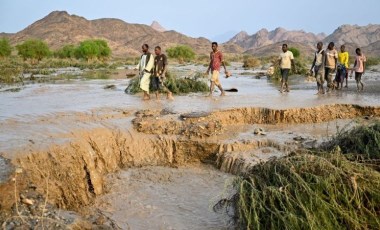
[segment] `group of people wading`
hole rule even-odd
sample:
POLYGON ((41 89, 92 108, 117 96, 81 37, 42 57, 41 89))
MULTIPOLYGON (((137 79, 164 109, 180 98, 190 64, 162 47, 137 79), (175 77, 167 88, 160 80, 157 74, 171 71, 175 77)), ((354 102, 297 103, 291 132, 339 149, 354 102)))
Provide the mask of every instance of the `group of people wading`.
MULTIPOLYGON (((366 57, 362 53, 360 48, 356 48, 356 56, 353 68, 349 69, 349 54, 345 49, 345 45, 341 46, 340 52, 337 51, 333 42, 329 42, 327 49, 323 50, 323 42, 317 42, 317 50, 314 55, 314 59, 309 73, 316 78, 318 94, 325 94, 324 83, 326 80, 327 88, 327 92, 333 89, 342 89, 345 80, 345 87, 348 88, 348 74, 351 69, 350 77, 352 77, 353 72, 355 72, 355 78, 358 91, 363 91, 364 85, 361 80, 362 76, 365 72, 365 67, 366 57)), ((287 44, 282 44, 282 52, 278 58, 280 67, 281 77, 281 87, 280 92, 289 92, 288 81, 288 75, 292 66, 295 73, 295 67, 293 53, 288 50, 287 44)))
MULTIPOLYGON (((345 87, 347 87, 348 78, 348 74, 351 69, 350 78, 355 71, 355 78, 358 92, 364 89, 364 85, 361 80, 362 76, 365 72, 365 66, 366 58, 359 48, 356 49, 356 56, 353 68, 349 69, 349 54, 345 49, 344 45, 341 46, 340 52, 337 52, 333 42, 330 42, 326 50, 323 50, 323 42, 317 42, 317 50, 314 55, 314 59, 309 73, 316 78, 318 94, 325 94, 324 86, 324 82, 327 81, 327 93, 332 89, 342 89, 345 80, 345 87)), ((167 99, 172 100, 174 99, 172 92, 168 88, 165 83, 165 76, 168 66, 168 60, 166 55, 162 53, 160 45, 154 48, 155 56, 149 52, 149 47, 147 43, 142 46, 142 53, 139 63, 136 68, 139 70, 140 86, 144 93, 143 100, 150 100, 149 88, 152 88, 155 93, 157 99, 159 99, 159 92, 162 91, 167 94, 167 99)), ((206 73, 208 76, 211 70, 210 89, 209 96, 212 96, 215 86, 219 88, 222 97, 225 93, 219 79, 221 65, 223 66, 226 76, 229 77, 230 75, 226 68, 223 58, 223 54, 218 48, 218 42, 212 42, 212 50, 210 54, 210 61, 206 73)), ((293 53, 288 50, 287 44, 283 44, 281 53, 278 58, 281 76, 281 84, 280 93, 289 92, 288 77, 291 67, 296 72, 293 53)))
MULTIPOLYGON (((174 99, 172 92, 168 88, 165 83, 165 75, 167 71, 168 64, 168 60, 166 55, 161 52, 161 47, 156 45, 154 52, 155 52, 155 56, 149 52, 149 45, 145 43, 142 47, 142 54, 139 62, 135 69, 139 69, 140 87, 144 93, 143 100, 150 100, 149 88, 150 90, 150 86, 155 93, 157 99, 159 99, 159 92, 162 91, 167 94, 167 99, 172 100, 174 99)), ((217 86, 221 92, 221 96, 224 96, 225 94, 219 79, 219 72, 222 65, 226 74, 226 78, 230 76, 230 74, 227 70, 225 64, 223 60, 223 56, 222 52, 218 48, 218 42, 212 42, 212 50, 210 54, 210 61, 206 73, 207 75, 211 72, 212 75, 210 81, 210 91, 209 96, 212 96, 213 91, 215 86, 217 86)))

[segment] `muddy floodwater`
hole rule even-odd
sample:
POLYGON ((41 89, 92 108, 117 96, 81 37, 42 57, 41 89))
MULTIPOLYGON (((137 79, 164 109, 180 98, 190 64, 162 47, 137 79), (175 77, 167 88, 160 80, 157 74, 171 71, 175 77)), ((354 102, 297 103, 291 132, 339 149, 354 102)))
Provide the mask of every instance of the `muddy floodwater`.
MULTIPOLYGON (((19 92, 0 92, 0 120, 19 118, 23 120, 37 116, 62 112, 78 112, 107 107, 129 109, 147 109, 169 107, 178 112, 203 110, 208 111, 227 108, 248 107, 290 108, 295 107, 311 107, 323 104, 337 104, 379 105, 380 83, 380 72, 367 71, 363 79, 366 89, 362 92, 356 92, 356 85, 354 79, 349 79, 349 88, 337 91, 324 95, 316 95, 316 82, 306 80, 305 76, 290 76, 290 93, 281 94, 278 90, 279 82, 269 81, 265 76, 260 78, 254 77, 254 72, 250 75, 239 75, 246 72, 236 64, 232 68, 232 77, 226 79, 221 77, 221 82, 224 88, 237 88, 239 92, 227 93, 227 97, 220 98, 215 91, 213 98, 205 98, 206 94, 194 94, 183 96, 176 96, 177 100, 170 102, 163 99, 158 102, 154 100, 142 102, 140 96, 124 94, 124 90, 128 85, 129 79, 103 80, 75 80, 52 83, 39 83, 22 86, 19 92), (116 88, 107 90, 103 87, 114 84, 116 88)), ((177 67, 183 70, 197 69, 204 71, 203 67, 195 66, 177 67)))
MULTIPOLYGON (((367 71, 363 79, 365 86, 364 92, 357 92, 354 80, 349 78, 349 87, 323 95, 316 95, 316 82, 303 76, 290 76, 290 92, 280 94, 278 82, 241 68, 239 63, 233 63, 230 68, 233 77, 220 79, 224 88, 236 88, 239 92, 228 92, 221 98, 216 91, 213 97, 206 97, 206 93, 195 93, 187 95, 176 95, 174 101, 158 100, 142 101, 141 96, 125 94, 124 90, 128 85, 130 79, 88 80, 81 79, 29 84, 17 86, 17 90, 8 90, 9 86, 0 86, 0 201, 0 207, 11 208, 15 190, 11 181, 12 175, 21 174, 20 192, 34 190, 43 196, 48 194, 48 202, 59 208, 74 211, 84 218, 92 212, 101 216, 95 220, 88 218, 86 223, 101 225, 106 222, 115 229, 233 229, 232 218, 226 214, 213 212, 212 207, 218 199, 232 194, 226 187, 235 176, 245 172, 258 163, 276 157, 281 157, 300 148, 316 148, 337 133, 351 128, 360 123, 369 122, 380 117, 380 72, 375 69, 367 71)), ((180 73, 205 71, 205 66, 190 66, 170 67, 180 73)), ((18 221, 8 223, 17 226, 18 221)))
POLYGON ((229 216, 217 213, 213 211, 213 207, 218 200, 228 196, 228 183, 231 183, 233 175, 222 173, 214 168, 201 165, 190 166, 177 168, 159 167, 147 167, 124 170, 116 174, 110 176, 107 180, 110 192, 102 197, 96 202, 95 206, 112 219, 123 229, 223 229, 233 229, 232 221, 229 216))

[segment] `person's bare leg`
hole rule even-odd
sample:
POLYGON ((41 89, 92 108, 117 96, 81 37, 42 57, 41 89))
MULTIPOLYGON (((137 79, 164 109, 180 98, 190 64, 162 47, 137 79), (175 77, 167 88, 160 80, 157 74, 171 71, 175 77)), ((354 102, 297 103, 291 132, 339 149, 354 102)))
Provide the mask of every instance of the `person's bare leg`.
POLYGON ((320 84, 321 94, 325 94, 325 89, 324 91, 323 83, 320 84))
POLYGON ((315 94, 320 94, 321 92, 320 82, 319 84, 317 81, 317 93, 315 94))
POLYGON ((283 93, 284 87, 285 84, 283 78, 281 81, 281 85, 280 92, 283 93))
POLYGON ((210 92, 208 96, 212 96, 212 95, 214 88, 215 83, 212 81, 211 80, 210 88, 210 92))
POLYGON ((286 80, 285 85, 285 91, 288 92, 290 91, 288 86, 288 82, 286 80))
POLYGON ((145 91, 144 90, 144 95, 143 100, 149 100, 150 99, 150 95, 145 91))
POLYGON ((167 99, 172 100, 174 100, 174 97, 172 96, 172 92, 168 91, 167 94, 167 99))
POLYGON ((157 91, 156 90, 155 95, 157 100, 161 99, 159 97, 159 92, 157 91))
POLYGON ((220 96, 221 94, 221 96, 225 96, 225 93, 220 83, 218 86, 217 84, 217 86, 221 92, 220 96))

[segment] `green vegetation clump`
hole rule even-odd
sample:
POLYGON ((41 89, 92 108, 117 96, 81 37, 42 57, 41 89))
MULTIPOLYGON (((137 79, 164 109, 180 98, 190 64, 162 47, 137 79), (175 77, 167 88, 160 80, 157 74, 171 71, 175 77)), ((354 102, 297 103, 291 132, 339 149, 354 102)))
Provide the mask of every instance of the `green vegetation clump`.
POLYGON ((249 174, 235 180, 234 185, 237 192, 228 202, 235 210, 240 228, 247 229, 329 229, 333 230, 340 229, 380 229, 380 172, 357 162, 350 161, 337 150, 332 152, 318 155, 304 153, 294 154, 283 158, 269 160, 268 162, 259 164, 253 167, 249 174))
POLYGON ((75 53, 75 57, 80 58, 82 58, 88 61, 92 61, 97 59, 102 60, 106 59, 107 58, 111 55, 111 51, 106 41, 98 39, 94 40, 90 39, 84 41, 80 43, 79 47, 76 48, 75 53))
POLYGON ((10 57, 9 56, 11 55, 12 49, 11 45, 10 44, 8 39, 4 38, 3 38, 1 39, 0 40, 0 58, 10 57))
POLYGON ((32 64, 36 64, 44 58, 49 56, 50 52, 49 48, 47 44, 41 40, 35 39, 30 39, 16 46, 19 55, 25 60, 30 60, 32 64))
MULTIPOLYGON (((179 78, 167 72, 165 82, 165 84, 170 91, 174 94, 183 94, 195 92, 205 92, 209 91, 209 88, 206 82, 201 79, 202 77, 202 73, 197 73, 195 76, 191 77, 183 78, 179 78)), ((128 86, 125 91, 127 93, 131 94, 135 94, 139 92, 141 92, 141 90, 139 86, 139 77, 137 76, 131 80, 128 86)))
POLYGON ((354 129, 341 132, 331 141, 326 145, 327 149, 332 149, 338 145, 344 154, 353 154, 359 156, 363 159, 375 159, 380 160, 380 121, 373 124, 367 125, 362 125, 354 128, 354 129))
POLYGON ((300 52, 297 48, 293 47, 290 47, 287 49, 293 53, 293 57, 296 58, 300 57, 300 52))
POLYGON ((0 62, 0 83, 5 83, 7 84, 12 83, 16 83, 22 81, 21 77, 20 79, 20 74, 22 73, 23 69, 24 68, 13 60, 9 59, 6 59, 0 62))
POLYGON ((67 59, 75 58, 76 47, 73 45, 69 44, 64 46, 60 49, 55 52, 54 55, 55 56, 59 58, 69 58, 67 59))
POLYGON ((195 56, 195 52, 193 51, 191 47, 184 45, 180 45, 178 46, 177 46, 169 48, 166 50, 169 58, 173 58, 178 60, 179 63, 188 62, 194 60, 195 56))

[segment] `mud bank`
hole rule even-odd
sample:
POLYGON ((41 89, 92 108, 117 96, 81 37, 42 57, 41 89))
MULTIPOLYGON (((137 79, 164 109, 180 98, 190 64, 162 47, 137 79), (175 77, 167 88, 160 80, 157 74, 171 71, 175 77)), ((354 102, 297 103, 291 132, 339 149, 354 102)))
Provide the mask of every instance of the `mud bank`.
POLYGON ((337 104, 333 105, 326 105, 309 108, 279 109, 259 108, 243 108, 223 110, 210 113, 189 114, 181 115, 182 120, 178 120, 178 115, 171 115, 162 120, 162 111, 143 111, 137 114, 137 118, 133 120, 134 125, 137 130, 144 133, 155 134, 177 134, 192 136, 204 137, 222 134, 226 126, 254 124, 290 124, 317 123, 340 119, 351 119, 364 116, 371 117, 380 117, 380 107, 342 104, 337 104))
MULTIPOLYGON (((311 147, 315 147, 316 140, 302 137, 299 141, 288 126, 287 130, 271 131, 258 135, 253 132, 257 125, 272 124, 270 125, 316 123, 336 120, 340 118, 350 119, 364 117, 368 119, 380 117, 380 107, 349 105, 327 105, 313 108, 301 108, 280 110, 261 108, 243 108, 217 111, 209 113, 178 114, 163 110, 149 110, 139 111, 124 121, 130 121, 133 117, 133 126, 125 130, 102 127, 90 128, 73 132, 68 135, 70 141, 60 145, 56 145, 41 149, 33 149, 27 154, 22 154, 12 159, 12 163, 20 170, 17 177, 18 189, 14 190, 14 182, 10 180, 0 185, 1 196, 0 203, 0 208, 5 211, 10 210, 16 201, 22 201, 20 191, 28 190, 31 186, 51 204, 62 209, 86 213, 85 208, 94 203, 97 197, 107 192, 105 176, 123 169, 156 166, 176 167, 197 162, 211 163, 221 170, 235 174, 244 173, 249 167, 273 157, 279 157, 304 146, 306 141, 312 142, 311 147)), ((115 116, 103 118, 102 123, 111 123, 115 116)))

